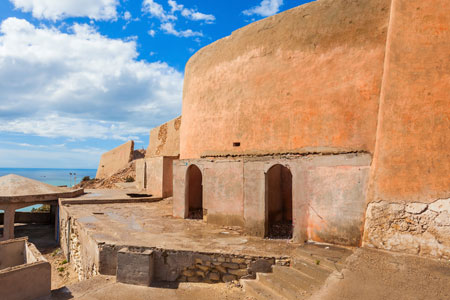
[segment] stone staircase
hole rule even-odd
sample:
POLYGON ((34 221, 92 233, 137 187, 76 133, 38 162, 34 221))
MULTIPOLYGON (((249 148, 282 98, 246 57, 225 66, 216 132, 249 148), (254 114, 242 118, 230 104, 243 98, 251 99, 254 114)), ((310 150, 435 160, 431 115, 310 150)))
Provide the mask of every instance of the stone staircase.
POLYGON ((316 247, 303 248, 297 249, 293 255, 290 267, 276 266, 272 266, 272 273, 256 273, 256 280, 241 280, 241 283, 247 295, 252 296, 258 300, 279 299, 307 299, 324 284, 327 278, 333 273, 339 277, 345 260, 353 251, 342 248, 327 246, 314 246, 316 247))

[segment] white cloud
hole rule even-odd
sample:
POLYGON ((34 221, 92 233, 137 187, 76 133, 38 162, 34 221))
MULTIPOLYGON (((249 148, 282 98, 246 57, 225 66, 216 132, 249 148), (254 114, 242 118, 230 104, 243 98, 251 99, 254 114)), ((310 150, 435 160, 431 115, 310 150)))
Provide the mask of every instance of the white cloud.
POLYGON ((143 11, 148 13, 153 17, 160 19, 162 21, 176 20, 177 18, 176 16, 172 14, 165 11, 162 5, 161 5, 153 0, 144 0, 143 3, 143 11))
POLYGON ((125 140, 140 134, 148 134, 149 129, 179 114, 181 109, 183 74, 162 62, 149 63, 137 60, 136 42, 133 38, 127 41, 107 38, 88 25, 75 24, 69 33, 64 33, 53 27, 36 27, 25 20, 8 18, 0 24, 0 132, 22 133, 48 137, 64 137, 76 139, 96 138, 125 140))
POLYGON ((280 8, 283 4, 283 0, 262 0, 262 1, 259 5, 244 11, 243 10, 243 14, 248 15, 259 15, 263 17, 265 17, 273 15, 279 12, 280 8))
POLYGON ((128 11, 126 11, 123 16, 124 19, 126 20, 130 20, 132 16, 130 12, 128 11))
POLYGON ((203 22, 208 24, 212 24, 215 20, 215 16, 210 14, 206 14, 199 12, 195 9, 185 8, 183 4, 179 4, 174 0, 167 0, 170 7, 170 12, 165 10, 163 6, 153 0, 143 0, 143 11, 150 14, 151 17, 159 19, 161 22, 160 28, 167 34, 173 35, 179 37, 197 37, 204 35, 200 32, 194 31, 192 29, 182 30, 179 31, 175 29, 175 23, 178 19, 177 13, 185 18, 192 21, 198 21, 203 22))
POLYGON ((187 8, 183 9, 181 13, 185 18, 195 21, 203 21, 208 24, 212 24, 215 20, 216 19, 214 15, 208 14, 204 14, 197 11, 193 9, 185 9, 187 8))
POLYGON ((19 9, 25 12, 31 12, 34 17, 40 19, 49 19, 54 21, 68 17, 87 17, 98 20, 105 20, 116 19, 117 15, 116 7, 120 4, 118 0, 10 0, 14 5, 16 9, 19 9))
POLYGON ((202 36, 204 35, 200 32, 192 31, 191 29, 179 31, 176 30, 173 23, 163 23, 162 25, 161 23, 161 28, 165 33, 179 37, 191 37, 202 36))
POLYGON ((156 32, 156 31, 152 29, 148 31, 148 34, 153 37, 155 36, 156 32))
POLYGON ((173 13, 177 11, 181 11, 184 7, 185 6, 177 4, 177 2, 173 0, 169 0, 168 3, 170 5, 171 9, 171 13, 173 13))

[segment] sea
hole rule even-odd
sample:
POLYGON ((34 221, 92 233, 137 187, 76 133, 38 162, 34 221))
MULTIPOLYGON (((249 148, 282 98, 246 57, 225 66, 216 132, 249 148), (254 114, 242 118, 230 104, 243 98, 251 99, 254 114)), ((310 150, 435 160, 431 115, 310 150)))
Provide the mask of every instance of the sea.
MULTIPOLYGON (((71 187, 79 183, 85 176, 89 176, 91 178, 95 178, 97 169, 66 169, 44 168, 0 168, 0 177, 6 175, 10 174, 14 174, 18 175, 43 182, 49 184, 57 186, 64 186, 71 187)), ((34 208, 40 207, 42 205, 36 205, 17 210, 20 211, 30 211, 34 208)), ((0 213, 4 212, 0 210, 0 213)))

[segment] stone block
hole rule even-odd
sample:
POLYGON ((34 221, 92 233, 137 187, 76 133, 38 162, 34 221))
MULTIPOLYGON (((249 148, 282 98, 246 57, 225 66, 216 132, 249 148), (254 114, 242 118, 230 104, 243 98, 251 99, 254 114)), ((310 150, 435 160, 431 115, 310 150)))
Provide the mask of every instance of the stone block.
POLYGON ((217 265, 215 268, 220 272, 222 273, 226 273, 227 271, 227 269, 221 265, 217 265))
POLYGON ((428 205, 424 203, 410 203, 406 205, 405 210, 407 212, 413 214, 419 214, 425 211, 428 207, 428 205))
POLYGON ((272 264, 270 261, 262 259, 260 259, 251 263, 250 266, 249 271, 255 273, 259 273, 257 272, 264 273, 268 273, 272 271, 272 264))
POLYGON ((129 284, 137 285, 148 286, 152 283, 154 272, 154 264, 153 251, 149 250, 142 252, 135 251, 131 251, 127 248, 119 250, 117 258, 118 259, 117 268, 117 281, 122 283, 129 284))
POLYGON ((222 266, 229 269, 239 269, 239 264, 227 262, 225 263, 223 263, 222 266))
POLYGON ((220 274, 216 272, 210 272, 208 276, 209 280, 215 281, 219 281, 220 279, 220 274))
POLYGON ((244 276, 248 275, 248 271, 247 269, 243 269, 231 270, 231 268, 228 272, 231 274, 238 276, 239 278, 244 276))

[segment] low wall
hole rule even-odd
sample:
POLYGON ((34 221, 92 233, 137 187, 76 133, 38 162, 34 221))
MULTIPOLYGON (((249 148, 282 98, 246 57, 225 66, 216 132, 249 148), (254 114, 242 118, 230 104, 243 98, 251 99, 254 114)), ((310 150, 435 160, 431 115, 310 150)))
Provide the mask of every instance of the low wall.
POLYGON ((40 297, 44 297, 49 295, 51 290, 51 265, 47 262, 37 262, 29 265, 22 265, 7 269, 0 270, 0 290, 3 295, 8 295, 8 300, 23 300, 27 299, 31 300, 40 297))
POLYGON ((202 173, 203 197, 203 207, 207 213, 207 221, 215 224, 244 226, 249 234, 263 237, 266 233, 266 174, 271 167, 278 164, 286 166, 292 174, 293 223, 294 227, 293 239, 297 242, 309 240, 355 246, 359 246, 362 238, 366 205, 366 194, 371 156, 367 154, 351 153, 339 155, 331 155, 271 157, 228 159, 215 159, 183 160, 174 163, 174 187, 173 214, 177 217, 186 218, 188 209, 185 194, 186 189, 185 182, 187 169, 193 164, 199 167, 202 173))
POLYGON ((7 295, 7 300, 31 300, 40 297, 44 297, 50 295, 51 287, 51 266, 39 252, 32 243, 27 243, 26 237, 21 239, 9 240, 4 242, 0 242, 0 295, 7 295))
POLYGON ((26 239, 15 239, 13 240, 9 240, 0 242, 0 270, 21 265, 26 263, 26 239))
MULTIPOLYGON (((43 213, 23 212, 15 212, 15 216, 14 219, 15 223, 34 224, 51 224, 52 222, 52 217, 50 213, 43 213)), ((4 225, 4 213, 0 213, 0 225, 4 225)))
POLYGON ((88 279, 98 274, 99 256, 99 248, 96 242, 86 234, 87 233, 79 229, 80 227, 78 223, 69 216, 64 206, 60 206, 60 245, 63 252, 69 262, 71 262, 78 274, 78 279, 83 280, 88 279))

